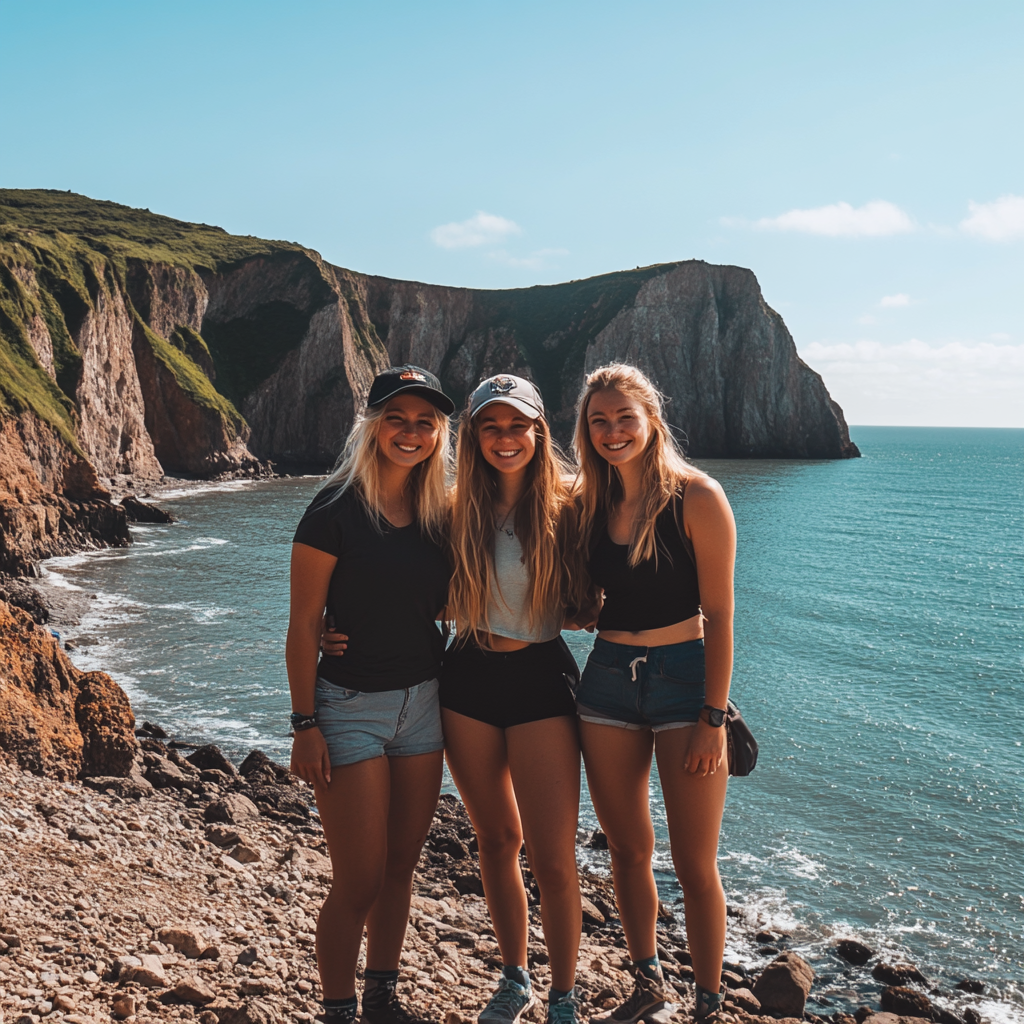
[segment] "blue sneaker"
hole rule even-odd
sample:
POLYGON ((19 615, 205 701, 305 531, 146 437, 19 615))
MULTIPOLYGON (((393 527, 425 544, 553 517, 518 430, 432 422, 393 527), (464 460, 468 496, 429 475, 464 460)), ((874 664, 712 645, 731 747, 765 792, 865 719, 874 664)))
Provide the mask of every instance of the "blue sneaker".
POLYGON ((580 1005, 576 997, 576 991, 574 987, 564 996, 552 1002, 548 1002, 547 1024, 581 1024, 579 1013, 580 1005))
POLYGON ((515 1024, 523 1013, 530 1009, 535 1002, 531 986, 526 987, 511 979, 501 976, 497 989, 485 1008, 478 1016, 478 1024, 515 1024))

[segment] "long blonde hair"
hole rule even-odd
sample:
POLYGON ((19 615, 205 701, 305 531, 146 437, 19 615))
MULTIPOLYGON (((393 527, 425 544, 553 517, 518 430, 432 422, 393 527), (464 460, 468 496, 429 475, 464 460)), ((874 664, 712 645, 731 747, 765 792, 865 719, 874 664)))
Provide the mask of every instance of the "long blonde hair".
MULTIPOLYGON (((351 487, 355 489, 368 514, 370 520, 379 531, 384 509, 383 496, 381 491, 378 438, 387 403, 367 409, 357 416, 334 469, 321 485, 321 489, 338 488, 330 500, 335 500, 351 487)), ((421 532, 436 542, 442 542, 446 534, 449 506, 447 487, 451 469, 450 420, 438 408, 431 406, 438 428, 437 443, 431 455, 412 469, 408 483, 413 501, 414 514, 421 532)))
POLYGON ((582 480, 580 490, 581 512, 580 532, 583 546, 588 550, 596 524, 607 521, 609 513, 625 497, 620 474, 595 449, 590 437, 588 418, 589 402, 596 393, 614 390, 639 402, 647 417, 651 434, 646 447, 639 457, 642 461, 642 489, 638 509, 631 528, 628 564, 634 566, 657 555, 656 520, 685 481, 705 474, 687 463, 664 418, 664 397, 642 371, 628 364, 615 363, 600 367, 587 376, 578 402, 574 446, 582 480))
MULTIPOLYGON (((478 426, 467 409, 461 415, 457 436, 456 483, 451 520, 450 543, 455 571, 449 588, 448 617, 454 621, 458 639, 482 644, 481 633, 491 631, 487 613, 489 597, 495 584, 494 559, 498 472, 485 461, 479 445, 478 426)), ((514 510, 515 528, 530 575, 530 624, 563 614, 572 577, 565 559, 571 559, 577 546, 565 541, 573 517, 566 514, 569 506, 571 473, 551 437, 550 428, 545 419, 537 417, 534 421, 536 437, 535 453, 528 466, 526 488, 514 510)))

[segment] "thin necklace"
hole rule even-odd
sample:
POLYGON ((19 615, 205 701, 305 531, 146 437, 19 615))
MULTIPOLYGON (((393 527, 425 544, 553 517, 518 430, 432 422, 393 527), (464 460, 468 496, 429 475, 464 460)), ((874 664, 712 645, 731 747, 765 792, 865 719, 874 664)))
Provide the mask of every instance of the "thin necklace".
POLYGON ((504 532, 509 538, 514 537, 514 526, 511 530, 505 528, 509 517, 515 509, 514 504, 508 511, 498 525, 497 523, 497 530, 500 532, 504 532))

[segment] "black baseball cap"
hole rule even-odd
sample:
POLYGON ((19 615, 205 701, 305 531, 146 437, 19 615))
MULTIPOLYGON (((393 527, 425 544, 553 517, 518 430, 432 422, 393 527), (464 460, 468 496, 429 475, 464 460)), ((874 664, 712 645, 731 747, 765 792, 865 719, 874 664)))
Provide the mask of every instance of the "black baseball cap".
POLYGON ((413 394, 424 398, 449 417, 455 410, 455 403, 442 391, 439 379, 427 370, 411 364, 389 368, 376 376, 371 386, 367 401, 368 409, 378 406, 399 394, 413 394))

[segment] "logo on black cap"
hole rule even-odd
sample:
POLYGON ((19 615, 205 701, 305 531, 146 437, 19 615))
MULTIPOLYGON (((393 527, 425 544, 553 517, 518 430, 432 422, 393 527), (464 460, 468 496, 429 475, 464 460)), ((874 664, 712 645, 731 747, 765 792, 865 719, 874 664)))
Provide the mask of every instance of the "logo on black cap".
POLYGON ((427 379, 423 373, 411 370, 405 370, 399 375, 401 380, 415 380, 426 383, 427 379))

